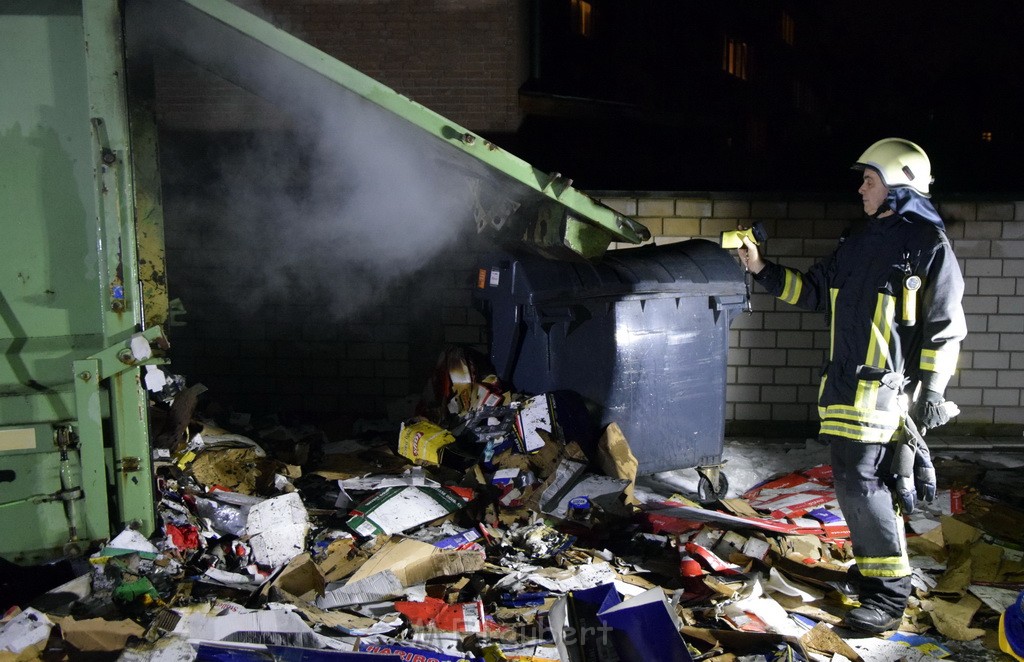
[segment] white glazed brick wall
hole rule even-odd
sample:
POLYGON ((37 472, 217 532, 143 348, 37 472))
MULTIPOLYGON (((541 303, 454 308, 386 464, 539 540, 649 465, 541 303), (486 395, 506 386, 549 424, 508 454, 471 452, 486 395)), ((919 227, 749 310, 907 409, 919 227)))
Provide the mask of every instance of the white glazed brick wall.
MULTIPOLYGON (((959 404, 962 412, 956 424, 991 429, 1024 423, 1024 202, 948 201, 936 200, 965 277, 966 293, 964 303, 969 328, 957 369, 946 396, 959 404)), ((828 335, 823 314, 800 311, 760 292, 755 286, 752 297, 753 313, 740 315, 731 327, 727 380, 727 421, 814 422, 819 368, 827 351, 828 335)), ((717 240, 721 231, 763 220, 770 236, 766 252, 772 259, 792 267, 805 268, 830 251, 847 220, 860 214, 860 204, 821 198, 760 199, 745 195, 712 194, 708 195, 620 195, 600 197, 604 203, 646 224, 657 243, 700 237, 717 240)))

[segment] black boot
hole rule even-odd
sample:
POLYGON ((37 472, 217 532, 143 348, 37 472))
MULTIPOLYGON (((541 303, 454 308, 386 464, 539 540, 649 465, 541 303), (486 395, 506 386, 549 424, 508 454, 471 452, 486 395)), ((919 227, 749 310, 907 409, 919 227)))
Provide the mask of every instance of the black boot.
POLYGON ((850 627, 862 631, 877 634, 898 628, 902 620, 902 613, 895 616, 876 607, 862 606, 850 610, 846 615, 844 621, 850 627))

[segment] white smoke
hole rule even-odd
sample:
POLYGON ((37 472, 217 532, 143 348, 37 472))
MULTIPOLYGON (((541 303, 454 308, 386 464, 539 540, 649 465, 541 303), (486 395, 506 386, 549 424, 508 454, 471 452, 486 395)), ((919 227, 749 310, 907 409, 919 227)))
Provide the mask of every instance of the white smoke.
MULTIPOLYGON (((224 207, 201 212, 216 217, 209 230, 215 243, 232 247, 233 259, 213 254, 207 257, 217 261, 218 279, 208 286, 222 288, 243 309, 253 310, 264 304, 308 296, 326 301, 324 312, 334 319, 350 318, 414 275, 424 275, 423 268, 466 238, 472 226, 473 188, 480 185, 481 170, 452 167, 441 141, 325 78, 263 48, 241 48, 227 39, 217 25, 203 19, 183 29, 178 15, 147 17, 148 25, 165 26, 158 38, 188 59, 232 78, 271 103, 288 117, 291 131, 255 133, 242 149, 217 161, 218 199, 224 207)), ((423 279, 416 279, 420 289, 427 292, 423 279)), ((193 9, 186 15, 201 18, 193 9)))

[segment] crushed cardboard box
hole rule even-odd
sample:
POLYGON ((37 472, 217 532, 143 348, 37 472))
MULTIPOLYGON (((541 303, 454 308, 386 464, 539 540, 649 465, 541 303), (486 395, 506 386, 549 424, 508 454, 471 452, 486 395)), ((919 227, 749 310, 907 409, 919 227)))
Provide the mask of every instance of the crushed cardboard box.
POLYGON ((856 604, 845 583, 852 556, 848 529, 834 496, 830 467, 819 465, 768 477, 742 493, 709 505, 677 490, 654 493, 640 479, 629 441, 615 423, 588 436, 571 426, 556 395, 511 393, 468 352, 452 348, 439 359, 429 401, 416 414, 387 426, 291 429, 278 420, 234 413, 225 426, 197 418, 199 389, 184 390, 157 439, 167 457, 157 464, 159 530, 149 537, 128 527, 91 553, 84 583, 46 595, 47 611, 26 604, 0 621, 0 659, 32 659, 48 644, 76 652, 119 651, 124 660, 261 659, 544 660, 732 660, 747 654, 782 659, 899 660, 968 643, 991 647, 999 615, 1012 605, 1024 584, 1018 511, 961 488, 941 490, 937 501, 907 521, 916 592, 899 632, 868 638, 843 628, 843 614, 856 604))

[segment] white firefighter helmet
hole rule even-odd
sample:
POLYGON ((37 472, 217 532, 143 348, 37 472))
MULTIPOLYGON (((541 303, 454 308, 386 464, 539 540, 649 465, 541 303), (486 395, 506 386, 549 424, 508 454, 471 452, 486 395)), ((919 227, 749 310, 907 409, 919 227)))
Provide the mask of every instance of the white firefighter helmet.
POLYGON ((910 141, 898 138, 886 138, 876 142, 866 149, 854 165, 853 169, 862 170, 866 167, 870 167, 878 172, 887 187, 906 186, 927 197, 929 196, 929 187, 933 180, 929 158, 922 148, 910 141))

